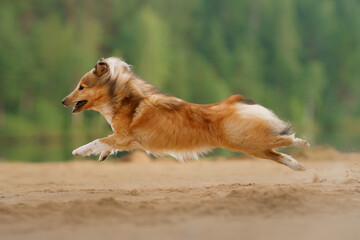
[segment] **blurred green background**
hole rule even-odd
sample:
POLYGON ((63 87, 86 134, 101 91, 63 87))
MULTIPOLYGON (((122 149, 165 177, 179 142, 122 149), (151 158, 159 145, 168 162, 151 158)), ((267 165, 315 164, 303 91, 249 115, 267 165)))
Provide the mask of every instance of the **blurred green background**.
POLYGON ((273 110, 283 119, 292 122, 298 135, 307 139, 313 144, 330 144, 343 151, 358 151, 360 147, 360 1, 352 0, 146 0, 37 0, 27 1, 0 0, 0 158, 9 160, 42 161, 69 160, 73 149, 97 137, 104 137, 112 132, 100 113, 88 112, 72 116, 69 109, 65 109, 60 102, 75 86, 82 75, 93 67, 99 57, 120 56, 132 65, 136 74, 166 92, 191 102, 208 103, 219 101, 232 94, 241 94, 273 110))

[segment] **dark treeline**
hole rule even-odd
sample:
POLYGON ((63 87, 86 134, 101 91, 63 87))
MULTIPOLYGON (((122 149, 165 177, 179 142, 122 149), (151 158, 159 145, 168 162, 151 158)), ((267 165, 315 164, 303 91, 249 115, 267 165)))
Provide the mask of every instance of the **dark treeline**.
POLYGON ((275 111, 281 118, 292 122, 296 131, 302 136, 317 144, 331 144, 345 150, 360 150, 360 1, 352 0, 151 0, 102 0, 38 0, 26 1, 0 0, 0 134, 2 139, 42 137, 61 137, 73 134, 81 135, 85 133, 102 136, 110 132, 104 120, 97 114, 89 112, 72 118, 60 103, 61 99, 70 92, 83 74, 91 68, 100 57, 119 56, 132 65, 136 74, 155 85, 163 91, 192 102, 209 103, 221 100, 232 94, 241 94, 275 111))

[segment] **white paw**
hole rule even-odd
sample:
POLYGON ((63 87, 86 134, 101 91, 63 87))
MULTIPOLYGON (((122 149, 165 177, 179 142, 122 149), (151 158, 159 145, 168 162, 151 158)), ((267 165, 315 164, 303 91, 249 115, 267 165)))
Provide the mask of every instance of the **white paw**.
POLYGON ((82 146, 74 150, 73 149, 72 155, 77 156, 88 156, 92 154, 92 149, 87 146, 89 144, 82 146))
POLYGON ((310 144, 306 141, 302 139, 298 138, 295 138, 293 142, 293 146, 298 147, 310 147, 310 144))
POLYGON ((297 162, 296 163, 292 163, 288 165, 290 168, 296 171, 305 171, 305 169, 304 165, 300 164, 302 163, 297 162))
POLYGON ((99 154, 107 152, 111 152, 111 150, 109 146, 108 145, 103 143, 98 140, 95 140, 91 142, 74 150, 72 153, 75 156, 88 156, 94 154, 99 154))
POLYGON ((285 157, 280 158, 280 162, 281 162, 292 169, 296 171, 304 171, 305 169, 305 167, 300 163, 296 160, 290 156, 285 154, 282 155, 285 157))

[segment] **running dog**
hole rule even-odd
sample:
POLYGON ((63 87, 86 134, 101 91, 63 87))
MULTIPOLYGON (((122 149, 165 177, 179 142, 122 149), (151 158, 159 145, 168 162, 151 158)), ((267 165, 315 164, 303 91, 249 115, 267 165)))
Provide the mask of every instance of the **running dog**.
POLYGON ((287 166, 294 170, 305 170, 304 166, 289 155, 275 151, 276 148, 289 146, 300 147, 310 147, 306 141, 295 137, 291 130, 291 125, 279 119, 273 112, 258 104, 239 95, 234 95, 218 103, 201 105, 187 102, 181 99, 163 93, 149 83, 136 76, 129 65, 120 58, 111 57, 106 59, 101 58, 92 69, 83 76, 74 91, 62 100, 62 104, 66 106, 76 104, 71 113, 78 113, 84 110, 92 110, 99 111, 111 126, 115 133, 107 137, 95 140, 74 150, 72 154, 76 156, 86 156, 94 154, 100 154, 99 161, 103 161, 111 154, 117 151, 143 150, 156 156, 161 155, 170 155, 182 161, 188 159, 197 159, 198 156, 218 147, 246 153, 259 158, 270 159, 287 166))

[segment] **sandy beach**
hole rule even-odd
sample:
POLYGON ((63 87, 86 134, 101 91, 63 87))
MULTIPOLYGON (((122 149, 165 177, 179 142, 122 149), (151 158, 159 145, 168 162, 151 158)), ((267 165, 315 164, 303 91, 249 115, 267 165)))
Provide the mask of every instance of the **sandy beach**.
POLYGON ((360 153, 343 154, 329 148, 322 147, 307 151, 295 153, 294 156, 306 166, 307 170, 303 172, 297 172, 271 161, 244 157, 240 159, 205 159, 183 163, 167 159, 151 159, 142 153, 134 153, 121 160, 111 159, 101 163, 83 159, 68 162, 46 163, 11 163, 4 161, 0 162, 0 239, 170 239, 360 239, 360 153))

